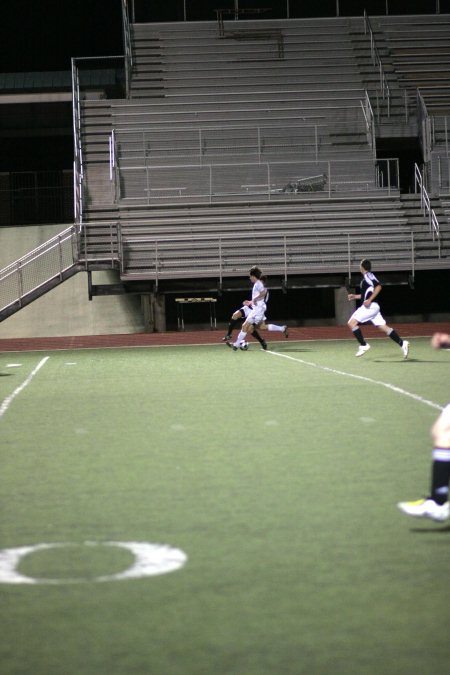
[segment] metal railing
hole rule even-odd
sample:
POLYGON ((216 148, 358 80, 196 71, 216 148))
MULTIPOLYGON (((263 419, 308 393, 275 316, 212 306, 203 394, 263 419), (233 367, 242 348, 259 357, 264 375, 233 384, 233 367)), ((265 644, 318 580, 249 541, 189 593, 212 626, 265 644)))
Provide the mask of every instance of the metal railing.
POLYGON ((377 187, 382 188, 392 188, 398 190, 400 189, 400 167, 398 158, 381 158, 376 160, 376 165, 377 187))
MULTIPOLYGON (((181 0, 177 3, 182 13, 183 21, 196 20, 213 20, 215 11, 214 7, 216 3, 203 3, 204 8, 199 16, 198 2, 191 3, 190 0, 181 0), (195 17, 190 19, 190 10, 192 6, 195 11, 195 17)), ((303 10, 307 9, 307 18, 315 15, 310 13, 314 9, 314 3, 300 3, 297 1, 286 0, 277 4, 277 18, 305 18, 303 10)), ((149 9, 152 3, 150 2, 135 2, 135 0, 129 0, 131 8, 131 14, 133 21, 144 22, 155 19, 148 16, 149 9)), ((429 0, 426 12, 421 12, 415 8, 413 3, 411 3, 409 14, 419 14, 423 13, 432 14, 441 14, 440 4, 441 0, 429 0)), ((341 10, 345 11, 348 8, 339 0, 335 0, 335 3, 329 3, 329 15, 338 17, 343 15, 341 10)), ((390 4, 389 0, 384 0, 377 9, 382 15, 390 15, 395 13, 398 4, 392 3, 390 4)), ((239 0, 235 0, 232 3, 235 9, 227 11, 235 12, 235 10, 239 11, 240 4, 239 0)), ((322 17, 319 9, 317 16, 322 17)))
POLYGON ((370 20, 367 14, 366 10, 364 10, 364 28, 365 34, 369 34, 371 55, 373 65, 378 69, 379 77, 379 89, 382 99, 386 101, 387 109, 387 117, 390 117, 390 108, 391 102, 390 91, 387 79, 379 52, 377 48, 375 39, 370 20))
POLYGON ((450 142, 449 136, 450 126, 450 116, 434 115, 431 118, 431 140, 433 149, 437 145, 441 146, 448 157, 449 156, 450 142))
MULTIPOLYGON (((139 127, 127 129, 113 130, 114 141, 109 143, 115 147, 116 157, 119 163, 126 159, 139 160, 146 163, 153 158, 158 159, 169 156, 176 157, 188 157, 191 164, 194 159, 201 165, 208 153, 232 153, 255 157, 260 161, 265 151, 274 152, 306 152, 312 152, 317 161, 321 146, 331 135, 330 124, 304 123, 283 127, 279 125, 245 125, 209 126, 188 128, 175 126, 164 129, 153 130, 139 127)), ((349 133, 358 132, 357 125, 362 123, 357 109, 358 117, 350 128, 348 123, 335 123, 332 130, 334 134, 339 130, 349 133)))
POLYGON ((376 139, 374 118, 372 104, 371 106, 370 98, 367 91, 365 91, 365 99, 360 101, 364 117, 365 124, 366 128, 367 138, 369 146, 372 150, 373 156, 376 157, 376 139))
POLYGON ((242 252, 252 250, 252 258, 256 264, 260 263, 269 274, 283 275, 286 281, 289 275, 307 272, 345 272, 349 277, 363 257, 369 256, 379 269, 408 269, 415 272, 415 253, 414 236, 411 231, 410 239, 405 242, 405 233, 399 233, 397 228, 385 228, 383 232, 370 230, 366 227, 352 232, 345 231, 303 232, 258 232, 209 235, 181 235, 152 237, 148 236, 131 236, 121 231, 119 238, 121 276, 125 278, 144 278, 158 281, 166 279, 215 276, 222 282, 223 277, 244 274, 248 264, 247 257, 242 252))
POLYGON ((120 168, 113 175, 118 202, 139 204, 164 203, 171 204, 198 201, 212 203, 224 200, 254 197, 268 200, 295 193, 298 198, 300 192, 320 192, 321 196, 330 198, 340 192, 359 192, 385 188, 388 194, 399 189, 398 169, 392 169, 392 162, 398 163, 396 158, 377 159, 315 160, 307 161, 218 163, 201 165, 191 164, 140 165, 120 168), (319 175, 323 177, 319 185, 315 179, 310 189, 306 187, 310 178, 315 178, 319 175), (293 184, 298 184, 300 189, 293 189, 293 184), (381 182, 380 175, 385 177, 381 182))
POLYGON ((130 99, 130 93, 131 71, 133 63, 131 36, 128 6, 128 0, 122 0, 122 24, 123 28, 124 50, 125 72, 125 84, 126 98, 130 99))
POLYGON ((71 63, 72 73, 72 109, 73 121, 74 155, 73 167, 74 177, 74 220, 79 226, 83 222, 84 206, 84 190, 85 168, 83 158, 82 125, 81 100, 95 100, 112 98, 123 98, 126 94, 127 83, 126 78, 127 57, 123 55, 114 56, 73 58, 71 63), (123 69, 115 67, 105 68, 105 64, 112 63, 118 61, 124 65, 123 69), (102 68, 95 68, 99 63, 102 68))
POLYGON ((119 199, 120 183, 119 168, 117 160, 117 141, 116 136, 114 128, 109 137, 109 176, 112 188, 112 194, 114 203, 117 203, 119 199))
POLYGON ((83 211, 83 166, 81 136, 81 117, 80 94, 80 84, 79 71, 76 63, 76 59, 72 58, 71 62, 72 80, 72 108, 73 124, 74 146, 73 175, 74 197, 74 219, 76 224, 80 225, 82 221, 83 211))
POLYGON ((419 89, 417 89, 417 117, 418 133, 421 143, 424 161, 426 163, 430 162, 432 148, 433 148, 431 128, 431 121, 424 98, 421 94, 419 89))
MULTIPOLYGON (((421 205, 424 215, 428 217, 430 232, 432 234, 433 242, 436 238, 440 243, 440 228, 438 220, 434 210, 431 206, 430 199, 424 184, 423 177, 417 164, 414 165, 415 179, 415 190, 416 194, 420 192, 421 205)), ((439 258, 440 256, 440 245, 439 247, 439 258)))
POLYGON ((436 186, 441 196, 446 195, 446 196, 450 195, 450 158, 447 154, 443 156, 439 155, 433 155, 431 159, 431 174, 436 176, 437 184, 436 186))
MULTIPOLYGON (((74 221, 81 226, 83 220, 84 182, 84 173, 81 128, 81 105, 82 91, 80 75, 80 66, 90 65, 99 60, 103 62, 119 59, 124 62, 125 98, 130 98, 131 69, 133 62, 131 36, 128 6, 128 0, 121 0, 124 49, 124 55, 99 57, 72 58, 71 62, 72 80, 72 106, 74 145, 73 178, 74 194, 74 221)), ((133 4, 133 17, 134 15, 134 2, 133 4)), ((86 91, 83 96, 86 97, 86 91)))
POLYGON ((16 305, 20 308, 25 303, 25 299, 30 295, 45 287, 51 280, 62 281, 64 277, 64 273, 76 266, 78 258, 78 234, 77 227, 73 225, 68 228, 6 267, 0 271, 0 320, 7 317, 1 315, 11 306, 16 305))

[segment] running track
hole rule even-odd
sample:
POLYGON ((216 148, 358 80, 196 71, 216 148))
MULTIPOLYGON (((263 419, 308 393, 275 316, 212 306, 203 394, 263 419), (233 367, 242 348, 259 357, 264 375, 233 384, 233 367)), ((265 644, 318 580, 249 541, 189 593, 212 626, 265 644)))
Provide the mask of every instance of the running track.
MULTIPOLYGON (((220 343, 224 333, 224 329, 217 330, 175 331, 160 333, 147 333, 100 335, 0 339, 0 352, 61 350, 71 349, 111 348, 157 346, 213 344, 220 343)), ((316 327, 289 327, 289 340, 299 341, 306 340, 351 339, 351 334, 347 326, 321 326, 316 327)), ((405 338, 430 336, 437 331, 450 333, 450 321, 439 323, 393 323, 400 336, 405 338)), ((366 338, 385 337, 378 330, 371 326, 364 326, 364 334, 366 338)), ((265 339, 269 342, 286 342, 283 334, 274 332, 269 334, 264 332, 265 339)))

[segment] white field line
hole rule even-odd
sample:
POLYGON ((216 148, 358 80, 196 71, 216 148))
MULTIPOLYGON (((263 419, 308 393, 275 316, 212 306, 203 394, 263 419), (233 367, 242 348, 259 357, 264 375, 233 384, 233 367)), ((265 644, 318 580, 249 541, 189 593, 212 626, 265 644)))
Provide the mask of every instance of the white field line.
POLYGON ((364 376, 346 372, 324 366, 298 358, 278 352, 268 350, 266 353, 283 358, 285 358, 301 364, 316 368, 320 370, 334 374, 359 380, 382 386, 394 392, 413 399, 420 403, 442 411, 443 410, 443 406, 428 400, 416 394, 407 391, 399 387, 389 383, 377 380, 364 376))
POLYGON ((6 413, 15 397, 19 395, 28 385, 31 381, 35 375, 46 362, 50 358, 47 356, 42 359, 25 380, 13 391, 11 395, 6 398, 2 403, 0 407, 0 419, 6 413))

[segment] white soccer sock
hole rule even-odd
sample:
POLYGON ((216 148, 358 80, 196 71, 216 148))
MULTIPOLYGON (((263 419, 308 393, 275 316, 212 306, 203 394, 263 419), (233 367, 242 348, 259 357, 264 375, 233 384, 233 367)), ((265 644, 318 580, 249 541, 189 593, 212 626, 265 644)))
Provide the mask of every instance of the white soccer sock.
POLYGON ((283 332, 285 328, 285 326, 281 326, 273 324, 268 324, 268 331, 277 332, 283 332))
POLYGON ((233 344, 234 344, 234 346, 238 347, 240 346, 240 342, 246 338, 247 334, 243 331, 241 330, 238 335, 237 339, 236 340, 233 344))

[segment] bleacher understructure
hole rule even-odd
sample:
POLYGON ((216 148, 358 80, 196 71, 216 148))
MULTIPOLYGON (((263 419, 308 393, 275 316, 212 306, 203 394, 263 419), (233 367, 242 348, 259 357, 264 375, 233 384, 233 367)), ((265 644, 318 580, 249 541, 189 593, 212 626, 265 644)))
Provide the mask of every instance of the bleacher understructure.
MULTIPOLYGON (((253 20, 130 25, 128 98, 90 98, 82 89, 82 76, 74 79, 74 124, 76 139, 76 221, 67 239, 74 260, 54 275, 59 282, 78 270, 118 269, 121 283, 147 294, 200 293, 205 289, 222 291, 243 281, 251 264, 257 264, 286 290, 299 284, 304 274, 322 284, 345 285, 363 257, 370 257, 376 270, 412 278, 416 270, 448 269, 450 249, 450 180, 448 138, 450 115, 450 15, 423 15, 319 19, 253 20), (399 158, 377 158, 377 138, 419 138, 424 160, 420 167, 411 166, 411 181, 417 190, 406 192, 400 182, 399 158)), ((5 318, 52 285, 49 279, 16 298, 16 287, 28 287, 17 280, 18 266, 0 272, 1 318, 5 318)), ((35 260, 21 261, 20 271, 43 263, 43 250, 35 260)), ((66 259, 57 240, 49 247, 55 258, 66 259)))

